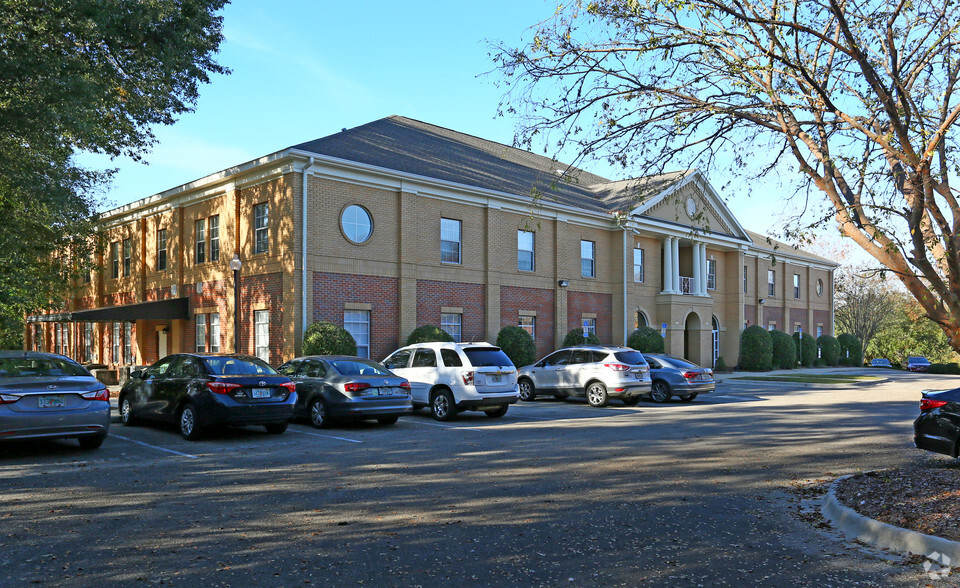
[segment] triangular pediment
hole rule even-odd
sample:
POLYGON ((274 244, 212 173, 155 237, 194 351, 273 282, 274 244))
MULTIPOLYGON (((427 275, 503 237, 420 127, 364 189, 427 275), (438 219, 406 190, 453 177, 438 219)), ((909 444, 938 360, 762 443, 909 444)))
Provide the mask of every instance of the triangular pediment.
POLYGON ((746 240, 750 240, 746 232, 723 201, 699 171, 694 170, 687 175, 659 193, 650 195, 640 204, 631 210, 630 215, 634 220, 659 221, 673 225, 689 227, 691 231, 726 235, 746 240))

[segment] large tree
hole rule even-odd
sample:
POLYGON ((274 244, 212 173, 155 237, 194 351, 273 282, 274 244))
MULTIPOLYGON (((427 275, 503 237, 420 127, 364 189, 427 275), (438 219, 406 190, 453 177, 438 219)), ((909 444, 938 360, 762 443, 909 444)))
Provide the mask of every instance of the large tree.
POLYGON ((795 179, 798 197, 805 199, 806 223, 793 226, 795 232, 834 219, 840 231, 900 279, 928 316, 943 329, 955 350, 960 347, 960 208, 949 181, 956 168, 958 102, 958 3, 937 0, 575 0, 558 8, 555 16, 533 28, 530 43, 518 48, 499 46, 494 54, 499 69, 511 85, 503 108, 520 116, 519 144, 541 141, 557 154, 573 148, 580 157, 604 156, 640 175, 681 167, 724 168, 724 174, 747 168, 758 175, 772 172, 780 181, 795 179))
POLYGON ((838 332, 849 333, 858 339, 863 350, 867 349, 869 344, 881 329, 895 317, 903 294, 891 287, 891 283, 877 273, 863 267, 841 267, 836 280, 836 302, 835 319, 838 332))
POLYGON ((0 217, 5 227, 0 232, 0 347, 21 334, 23 313, 53 308, 61 301, 68 283, 91 265, 92 238, 100 188, 109 180, 110 171, 82 169, 73 158, 80 151, 142 159, 154 142, 153 125, 173 123, 177 115, 194 109, 200 84, 208 82, 210 74, 229 73, 213 59, 222 39, 220 11, 228 0, 58 0, 54 2, 8 0, 0 13, 0 158, 0 217))

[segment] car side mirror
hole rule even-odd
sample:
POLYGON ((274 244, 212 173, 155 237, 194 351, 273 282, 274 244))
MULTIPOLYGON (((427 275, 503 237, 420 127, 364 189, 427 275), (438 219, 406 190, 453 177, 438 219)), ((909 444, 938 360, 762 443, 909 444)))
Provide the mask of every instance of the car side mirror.
POLYGON ((143 377, 143 371, 139 369, 130 372, 130 378, 135 379, 142 379, 143 377))

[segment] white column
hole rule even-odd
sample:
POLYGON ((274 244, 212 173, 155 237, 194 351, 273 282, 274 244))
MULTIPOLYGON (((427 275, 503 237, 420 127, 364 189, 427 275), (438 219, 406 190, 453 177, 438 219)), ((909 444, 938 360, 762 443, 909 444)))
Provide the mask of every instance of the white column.
POLYGON ((702 281, 702 285, 700 289, 701 295, 706 296, 708 295, 707 286, 708 281, 707 280, 708 268, 705 243, 700 243, 701 266, 701 270, 703 278, 702 281))
POLYGON ((701 244, 697 242, 694 242, 692 250, 693 272, 694 286, 692 294, 697 295, 701 295, 701 259, 700 255, 701 249, 701 244))
POLYGON ((675 293, 679 292, 681 288, 680 282, 679 263, 679 237, 673 237, 671 242, 672 246, 672 271, 674 290, 675 293))
POLYGON ((672 260, 673 253, 671 237, 667 237, 662 241, 663 253, 663 265, 662 269, 663 279, 663 293, 669 293, 673 291, 672 272, 673 263, 672 260))

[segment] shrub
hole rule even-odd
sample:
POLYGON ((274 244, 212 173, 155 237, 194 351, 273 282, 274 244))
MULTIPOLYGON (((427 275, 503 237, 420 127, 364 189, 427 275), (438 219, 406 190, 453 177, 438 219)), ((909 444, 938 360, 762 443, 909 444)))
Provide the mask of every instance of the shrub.
POLYGON ((956 375, 960 374, 960 364, 953 362, 955 363, 932 363, 928 369, 928 373, 933 374, 939 374, 956 375))
POLYGON ((448 333, 442 329, 434 325, 427 324, 416 328, 411 332, 407 339, 406 344, 409 345, 428 342, 453 342, 453 337, 448 333))
POLYGON ((817 339, 817 343, 823 364, 827 366, 834 366, 838 365, 840 354, 840 345, 836 338, 828 335, 822 335, 817 339))
POLYGON ((772 369, 772 356, 773 348, 770 334, 758 324, 745 328, 741 335, 739 365, 741 369, 752 371, 767 371, 772 369))
POLYGON ((797 347, 797 360, 803 367, 810 367, 814 365, 814 362, 817 358, 817 343, 813 336, 807 333, 803 333, 801 346, 800 333, 794 333, 793 336, 794 343, 797 347))
POLYGON ((770 332, 772 347, 772 364, 774 368, 781 369, 792 369, 796 367, 796 358, 797 354, 796 347, 791 336, 785 332, 778 330, 774 330, 770 332))
POLYGON ((563 341, 563 346, 566 347, 584 344, 591 344, 600 345, 600 339, 592 332, 590 332, 588 337, 584 340, 582 329, 574 329, 567 333, 563 341))
POLYGON ((658 330, 649 326, 642 326, 635 330, 628 339, 627 346, 642 352, 651 353, 664 353, 664 339, 658 330))
POLYGON ((497 336, 496 343, 517 367, 520 367, 532 364, 536 359, 536 346, 532 336, 525 330, 517 326, 507 326, 500 330, 497 336))
POLYGON ((302 347, 304 355, 357 355, 356 342, 350 333, 342 327, 329 322, 319 321, 310 325, 305 333, 302 347))
POLYGON ((837 338, 840 348, 839 359, 840 357, 840 365, 855 366, 859 366, 862 362, 862 349, 859 340, 851 334, 847 333, 842 333, 837 338))
POLYGON ((714 370, 718 372, 724 372, 729 371, 724 361, 722 356, 718 356, 715 365, 714 370))

